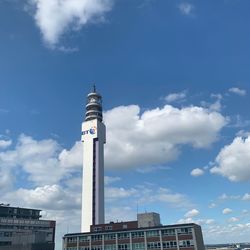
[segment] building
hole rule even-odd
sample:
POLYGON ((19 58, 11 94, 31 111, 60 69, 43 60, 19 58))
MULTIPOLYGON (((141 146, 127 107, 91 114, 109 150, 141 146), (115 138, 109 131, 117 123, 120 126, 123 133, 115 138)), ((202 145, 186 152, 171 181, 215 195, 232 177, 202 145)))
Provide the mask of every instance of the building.
POLYGON ((91 226, 91 232, 86 233, 66 234, 63 239, 63 250, 145 250, 149 249, 152 250, 156 249, 187 250, 205 250, 202 234, 201 227, 195 224, 185 224, 169 225, 163 226, 158 219, 159 215, 155 213, 146 213, 144 214, 138 214, 137 221, 120 222, 118 223, 111 222, 108 224, 95 225, 91 226), (147 227, 142 227, 139 225, 152 225, 147 227))
POLYGON ((0 204, 0 249, 3 250, 54 250, 55 232, 55 221, 41 220, 41 216, 40 214, 41 210, 15 207, 12 207, 8 205, 0 204))
POLYGON ((82 206, 82 213, 81 232, 90 232, 90 225, 103 224, 105 220, 104 217, 104 146, 106 134, 106 130, 105 126, 102 121, 102 97, 96 91, 94 86, 93 92, 89 93, 87 97, 86 111, 86 115, 85 120, 82 124, 82 132, 83 154, 83 163, 82 206))

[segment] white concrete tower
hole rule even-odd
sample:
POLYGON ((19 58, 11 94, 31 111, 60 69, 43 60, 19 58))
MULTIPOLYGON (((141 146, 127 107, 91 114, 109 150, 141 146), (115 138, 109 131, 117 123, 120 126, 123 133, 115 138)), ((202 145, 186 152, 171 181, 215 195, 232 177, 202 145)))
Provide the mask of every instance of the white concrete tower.
POLYGON ((95 85, 92 92, 87 95, 86 114, 85 120, 82 124, 82 132, 83 154, 83 167, 82 200, 82 211, 81 232, 90 232, 90 225, 104 224, 104 217, 104 145, 106 141, 106 128, 102 121, 102 97, 96 92, 95 85))

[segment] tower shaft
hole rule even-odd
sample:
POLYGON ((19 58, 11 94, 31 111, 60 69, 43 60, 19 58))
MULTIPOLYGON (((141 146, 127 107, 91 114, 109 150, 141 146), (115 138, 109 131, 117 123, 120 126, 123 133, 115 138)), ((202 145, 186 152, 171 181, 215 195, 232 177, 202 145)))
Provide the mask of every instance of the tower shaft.
POLYGON ((106 139, 106 130, 105 126, 102 122, 102 115, 101 96, 94 92, 88 95, 88 99, 86 107, 86 116, 85 120, 82 124, 82 132, 83 154, 83 172, 82 195, 82 213, 81 232, 90 232, 90 225, 102 224, 105 222, 104 215, 104 146, 106 139))

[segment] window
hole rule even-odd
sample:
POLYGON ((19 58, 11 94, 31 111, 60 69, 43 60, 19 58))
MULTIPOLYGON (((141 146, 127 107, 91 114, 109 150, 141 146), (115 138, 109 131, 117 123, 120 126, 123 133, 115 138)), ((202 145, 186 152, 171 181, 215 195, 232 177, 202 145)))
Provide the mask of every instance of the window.
MULTIPOLYGON (((77 237, 69 237, 67 242, 70 243, 78 242, 77 241, 77 237)), ((69 249, 72 250, 74 249, 69 249)))
POLYGON ((183 241, 179 241, 179 246, 182 247, 187 247, 194 246, 194 244, 193 240, 181 240, 183 241))
POLYGON ((105 230, 112 230, 112 226, 105 226, 105 230))
POLYGON ((178 228, 177 231, 178 234, 192 234, 192 228, 178 228))
POLYGON ((148 242, 147 245, 148 249, 160 249, 161 247, 161 246, 160 242, 148 242))
POLYGON ((132 246, 133 249, 131 250, 144 250, 145 249, 145 245, 142 241, 141 243, 133 243, 132 246))
POLYGON ((118 244, 118 250, 129 250, 130 248, 130 244, 118 244))
POLYGON ((177 246, 177 242, 175 241, 164 241, 163 243, 162 241, 163 249, 173 248, 176 248, 177 246))
POLYGON ((159 231, 157 230, 151 230, 146 232, 147 237, 154 237, 159 236, 159 231))
POLYGON ((79 250, 89 250, 91 249, 87 246, 83 246, 79 247, 79 250))
POLYGON ((90 236, 80 236, 79 239, 80 242, 89 242, 90 240, 90 236))
POLYGON ((175 229, 165 229, 163 230, 162 231, 162 235, 175 235, 175 229))
POLYGON ((116 234, 105 234, 104 237, 105 240, 109 240, 116 239, 116 234))
POLYGON ((98 232, 102 231, 102 227, 94 227, 94 231, 97 232, 98 232))
POLYGON ((102 239, 102 235, 100 234, 98 235, 92 235, 91 237, 92 241, 101 241, 102 239))
POLYGON ((105 245, 104 248, 104 250, 116 250, 116 244, 108 244, 110 245, 105 245))
POLYGON ((136 232, 132 232, 132 238, 143 238, 144 236, 144 231, 140 231, 136 232))
POLYGON ((118 239, 125 239, 129 238, 129 233, 118 233, 118 239))
POLYGON ((100 245, 96 245, 98 246, 93 246, 92 245, 91 250, 102 250, 102 246, 100 245))

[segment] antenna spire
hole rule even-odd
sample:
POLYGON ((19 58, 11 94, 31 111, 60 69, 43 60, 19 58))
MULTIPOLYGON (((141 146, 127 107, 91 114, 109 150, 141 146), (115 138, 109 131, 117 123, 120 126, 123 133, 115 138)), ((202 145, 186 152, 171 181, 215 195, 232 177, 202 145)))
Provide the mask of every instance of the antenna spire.
POLYGON ((97 85, 93 84, 93 92, 96 93, 96 86, 97 85))

